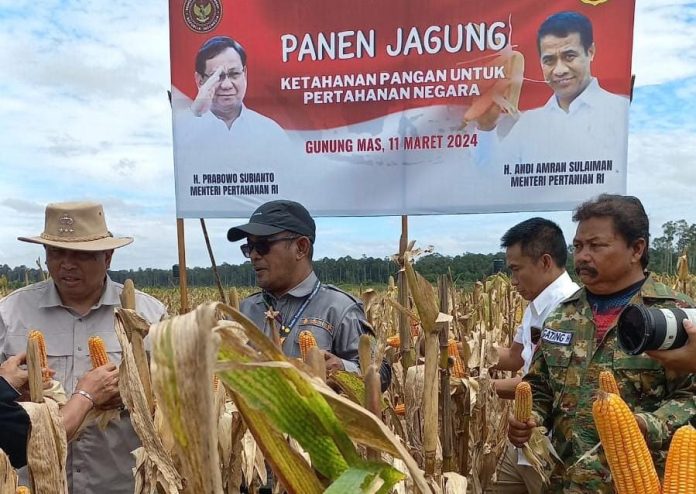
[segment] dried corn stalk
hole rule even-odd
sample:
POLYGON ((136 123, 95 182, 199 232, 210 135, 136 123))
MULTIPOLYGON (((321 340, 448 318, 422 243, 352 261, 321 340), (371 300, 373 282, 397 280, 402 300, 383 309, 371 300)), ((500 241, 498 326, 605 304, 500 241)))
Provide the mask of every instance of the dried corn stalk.
POLYGON ((423 396, 423 450, 425 471, 427 475, 434 475, 438 459, 437 455, 438 443, 438 379, 437 381, 439 345, 438 333, 441 328, 438 323, 451 320, 451 316, 440 313, 438 299, 432 286, 428 281, 415 271, 409 259, 411 253, 406 251, 404 266, 408 281, 408 285, 418 312, 425 338, 425 362, 423 396))
POLYGON ((152 494, 162 492, 168 494, 178 494, 183 486, 182 478, 164 446, 160 432, 155 429, 155 425, 152 418, 131 345, 127 337, 126 325, 136 317, 140 317, 131 310, 116 308, 115 331, 122 349, 122 358, 119 376, 119 390, 124 403, 130 411, 130 418, 134 429, 141 441, 142 446, 135 451, 136 463, 134 473, 136 494, 152 494), (126 319, 122 316, 127 312, 132 312, 126 319))

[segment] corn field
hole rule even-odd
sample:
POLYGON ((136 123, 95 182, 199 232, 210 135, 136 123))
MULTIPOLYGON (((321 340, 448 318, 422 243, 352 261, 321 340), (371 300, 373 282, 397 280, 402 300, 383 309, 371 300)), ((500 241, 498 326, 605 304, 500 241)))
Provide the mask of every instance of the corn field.
MULTIPOLYGON (((492 370, 497 361, 496 346, 508 347, 521 320, 525 303, 502 273, 475 284, 472 290, 459 290, 446 275, 440 278, 436 287, 418 275, 406 258, 398 280, 389 280, 388 288, 380 293, 370 289, 360 294, 377 340, 360 342, 361 376, 342 372, 326 373, 322 358, 308 343, 302 360, 288 358, 235 308, 252 290, 227 289, 222 299, 217 288, 190 289, 188 306, 196 308, 181 316, 179 290, 144 289, 167 305, 173 317, 149 327, 126 302, 117 312, 116 331, 124 353, 121 365, 121 393, 143 445, 136 452, 136 493, 237 493, 241 484, 256 493, 273 476, 276 492, 481 493, 491 481, 506 446, 506 425, 512 402, 498 398, 490 380, 511 374, 492 370), (377 368, 385 356, 393 368, 392 385, 380 395, 377 368), (149 370, 142 342, 133 342, 148 332, 152 348, 149 370)), ((660 281, 695 296, 696 277, 662 277, 660 281)), ((49 407, 42 417, 54 429, 62 427, 54 411, 41 396, 35 406, 49 407)), ((0 487, 12 485, 11 469, 0 451, 0 487)), ((41 365, 29 365, 30 374, 40 372, 41 365)), ((10 291, 0 285, 0 297, 10 291)), ((51 472, 60 484, 61 472, 51 472)))

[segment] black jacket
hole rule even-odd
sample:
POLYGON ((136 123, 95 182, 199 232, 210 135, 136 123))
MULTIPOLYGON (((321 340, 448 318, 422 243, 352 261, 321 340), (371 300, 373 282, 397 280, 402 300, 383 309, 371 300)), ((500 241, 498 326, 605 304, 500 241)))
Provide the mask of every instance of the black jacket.
POLYGON ((5 381, 5 379, 0 377, 0 447, 9 457, 12 464, 15 468, 19 468, 25 465, 27 461, 26 456, 27 441, 30 425, 30 420, 28 415, 25 411, 16 401, 19 396, 16 390, 5 381))

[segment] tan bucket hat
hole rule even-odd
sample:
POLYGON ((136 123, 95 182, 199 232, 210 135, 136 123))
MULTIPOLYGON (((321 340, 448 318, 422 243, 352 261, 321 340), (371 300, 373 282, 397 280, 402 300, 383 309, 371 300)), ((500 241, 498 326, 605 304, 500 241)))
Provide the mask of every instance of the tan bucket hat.
POLYGON ((107 229, 102 204, 90 202, 66 202, 48 204, 45 211, 45 225, 44 230, 38 237, 17 237, 21 241, 53 246, 70 250, 83 251, 101 251, 119 248, 134 242, 132 237, 115 238, 107 229))

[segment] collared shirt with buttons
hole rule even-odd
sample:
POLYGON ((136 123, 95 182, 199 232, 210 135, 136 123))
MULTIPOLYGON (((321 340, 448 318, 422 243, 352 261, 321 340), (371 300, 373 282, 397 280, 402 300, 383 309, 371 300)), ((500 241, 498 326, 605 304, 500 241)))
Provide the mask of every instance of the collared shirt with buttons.
POLYGON ((529 303, 524 312, 522 322, 517 331, 513 340, 523 346, 522 355, 524 362, 522 373, 526 374, 530 368, 535 346, 532 341, 531 329, 534 327, 541 329, 546 318, 551 312, 560 302, 574 293, 580 288, 570 277, 566 271, 565 271, 543 290, 536 298, 529 303))
MULTIPOLYGON (((118 365, 121 359, 121 349, 114 330, 114 308, 119 307, 122 285, 114 282, 107 275, 105 288, 99 301, 84 315, 80 315, 62 304, 54 283, 50 280, 34 284, 15 291, 0 301, 0 362, 8 357, 25 351, 28 332, 33 329, 40 329, 45 335, 49 367, 56 371, 55 379, 62 383, 68 396, 72 393, 79 378, 92 368, 87 342, 90 336, 97 335, 103 338, 111 362, 118 365)), ((111 421, 103 432, 95 425, 87 426, 75 440, 68 445, 68 458, 67 469, 69 492, 83 494, 112 494, 133 492, 134 484, 132 469, 135 463, 131 451, 140 447, 140 442, 132 427, 128 412, 123 411, 119 420, 111 421)), ((136 311, 151 323, 161 320, 167 313, 164 305, 149 295, 136 291, 136 311)))

